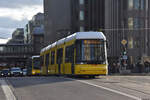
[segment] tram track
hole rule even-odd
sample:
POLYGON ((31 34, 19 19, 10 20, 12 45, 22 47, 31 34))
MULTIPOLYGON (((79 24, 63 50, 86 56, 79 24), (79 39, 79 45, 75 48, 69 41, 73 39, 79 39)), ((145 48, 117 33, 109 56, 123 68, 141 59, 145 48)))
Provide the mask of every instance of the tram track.
MULTIPOLYGON (((121 82, 117 80, 112 80, 111 78, 111 81, 106 81, 108 80, 104 81, 103 81, 96 79, 91 80, 94 81, 103 83, 103 85, 107 86, 104 84, 109 83, 107 84, 114 84, 112 85, 118 87, 118 86, 122 88, 134 91, 140 93, 150 96, 150 93, 142 91, 138 89, 132 88, 125 86, 121 85, 121 82)), ((132 81, 127 79, 123 79, 122 81, 128 82, 138 85, 140 84, 138 83, 142 84, 140 82, 132 81)), ((150 86, 150 85, 149 84, 149 86, 150 86)))

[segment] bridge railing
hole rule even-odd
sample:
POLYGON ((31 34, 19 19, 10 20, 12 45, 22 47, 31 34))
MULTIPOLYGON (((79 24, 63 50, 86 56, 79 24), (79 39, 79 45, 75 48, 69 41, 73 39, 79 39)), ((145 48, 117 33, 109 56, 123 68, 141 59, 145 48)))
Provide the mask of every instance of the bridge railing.
POLYGON ((20 55, 29 54, 33 53, 33 50, 32 45, 19 44, 18 46, 18 44, 14 45, 9 45, 11 44, 7 45, 9 44, 2 45, 1 43, 0 48, 0 55, 5 55, 3 56, 8 55, 20 55))

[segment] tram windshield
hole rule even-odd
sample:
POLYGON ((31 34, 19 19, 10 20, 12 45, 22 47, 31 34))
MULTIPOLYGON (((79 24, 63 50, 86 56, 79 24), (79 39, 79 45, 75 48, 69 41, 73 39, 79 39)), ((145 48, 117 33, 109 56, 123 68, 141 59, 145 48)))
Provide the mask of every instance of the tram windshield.
POLYGON ((76 43, 77 48, 76 52, 77 50, 76 55, 77 53, 76 58, 76 63, 80 63, 81 65, 81 63, 86 64, 104 64, 106 63, 105 56, 104 41, 105 40, 78 40, 76 43))
POLYGON ((34 58, 33 61, 33 68, 36 69, 40 69, 40 58, 34 58))

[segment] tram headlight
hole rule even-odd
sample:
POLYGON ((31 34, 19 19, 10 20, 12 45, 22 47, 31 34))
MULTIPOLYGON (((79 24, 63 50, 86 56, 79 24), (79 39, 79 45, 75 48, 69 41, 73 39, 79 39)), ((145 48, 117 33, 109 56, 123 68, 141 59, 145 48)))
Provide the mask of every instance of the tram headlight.
POLYGON ((80 64, 84 64, 82 61, 80 64))
POLYGON ((35 74, 35 71, 33 71, 32 74, 35 74))
POLYGON ((48 74, 50 71, 51 70, 48 70, 48 74))

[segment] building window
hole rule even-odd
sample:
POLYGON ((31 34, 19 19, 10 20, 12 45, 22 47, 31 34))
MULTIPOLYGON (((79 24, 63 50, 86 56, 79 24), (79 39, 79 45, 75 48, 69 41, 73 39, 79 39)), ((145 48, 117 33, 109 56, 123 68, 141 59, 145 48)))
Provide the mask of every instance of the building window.
POLYGON ((133 9, 133 0, 128 0, 128 9, 131 10, 133 9))
POLYGON ((140 28, 139 18, 134 18, 133 24, 134 28, 140 28))
POLYGON ((80 5, 83 5, 84 4, 84 0, 78 0, 80 1, 80 5))
MULTIPOLYGON (((134 48, 139 48, 141 46, 139 45, 143 43, 141 43, 140 44, 140 39, 136 39, 136 41, 134 41, 134 48)), ((143 44, 143 45, 144 45, 145 44, 143 44)))
POLYGON ((133 48, 133 38, 131 37, 129 37, 128 42, 128 48, 131 49, 133 48))
POLYGON ((146 11, 147 11, 149 7, 148 8, 149 4, 149 0, 144 1, 146 2, 145 5, 146 11))
POLYGON ((84 27, 82 26, 80 26, 80 32, 83 32, 84 31, 84 27))
POLYGON ((140 1, 138 0, 134 0, 133 5, 134 3, 134 9, 137 9, 137 11, 140 7, 140 1))
POLYGON ((129 29, 133 29, 133 18, 128 18, 128 27, 129 29))
POLYGON ((141 7, 140 6, 141 10, 144 10, 145 4, 145 0, 141 0, 141 5, 140 3, 141 7))
POLYGON ((82 11, 80 11, 80 20, 84 20, 84 12, 82 11))

